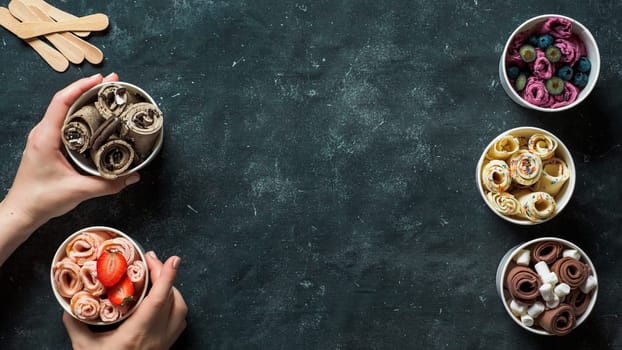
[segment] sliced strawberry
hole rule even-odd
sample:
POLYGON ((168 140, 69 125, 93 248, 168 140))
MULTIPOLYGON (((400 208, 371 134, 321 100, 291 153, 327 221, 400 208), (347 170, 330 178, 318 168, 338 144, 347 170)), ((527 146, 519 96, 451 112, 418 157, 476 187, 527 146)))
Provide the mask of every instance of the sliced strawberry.
POLYGON ((132 282, 126 274, 117 284, 107 289, 107 294, 109 299, 113 304, 120 305, 125 305, 130 302, 134 299, 134 286, 132 282))
POLYGON ((114 249, 104 250, 97 261, 97 277, 104 286, 109 287, 113 286, 119 282, 126 273, 127 269, 127 262, 121 253, 114 249))

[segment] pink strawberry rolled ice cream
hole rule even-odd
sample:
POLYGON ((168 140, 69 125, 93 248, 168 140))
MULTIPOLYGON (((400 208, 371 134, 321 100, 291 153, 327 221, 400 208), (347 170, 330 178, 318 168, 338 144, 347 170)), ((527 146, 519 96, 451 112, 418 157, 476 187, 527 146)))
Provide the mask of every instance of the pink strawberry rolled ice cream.
POLYGON ((66 298, 70 298, 83 289, 83 285, 80 273, 81 268, 71 259, 66 257, 53 265, 54 284, 59 294, 66 298))
POLYGON ((527 79, 527 83, 522 95, 523 98, 529 103, 538 106, 543 107, 547 107, 551 105, 551 97, 547 90, 544 82, 536 77, 532 76, 527 79))
POLYGON ((564 18, 556 17, 549 17, 543 25, 541 29, 541 34, 549 34, 557 38, 569 38, 572 34, 572 23, 568 20, 564 18))
POLYGON ((83 320, 92 320, 96 319, 99 315, 100 304, 98 299, 94 297, 84 290, 75 294, 72 298, 70 303, 72 312, 74 315, 83 320))
POLYGON ((83 283, 83 289, 89 293, 94 296, 99 296, 105 293, 106 289, 97 277, 97 265, 96 261, 87 261, 81 268, 80 272, 80 276, 83 283))
POLYGON ((130 241, 123 237, 117 237, 105 241, 102 243, 100 245, 97 252, 97 258, 106 250, 113 249, 119 251, 125 258, 127 263, 130 264, 136 260, 136 253, 135 249, 133 245, 130 241))
POLYGON ((553 76, 555 69, 551 62, 547 59, 545 54, 542 50, 538 49, 536 50, 537 56, 536 60, 530 65, 533 75, 540 79, 544 79, 545 80, 549 79, 553 76))
POLYGON ((100 299, 99 312, 100 319, 105 322, 114 322, 118 320, 125 315, 128 311, 127 306, 118 305, 114 305, 109 299, 100 299))

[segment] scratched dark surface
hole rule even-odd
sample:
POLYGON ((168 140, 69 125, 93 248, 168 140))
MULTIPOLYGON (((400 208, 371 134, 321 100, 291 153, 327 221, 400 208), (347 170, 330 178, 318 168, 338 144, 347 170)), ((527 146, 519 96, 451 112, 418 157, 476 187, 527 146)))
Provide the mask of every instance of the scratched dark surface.
POLYGON ((80 16, 100 11, 110 16, 109 30, 88 39, 104 51, 105 61, 100 65, 73 65, 63 74, 52 71, 28 46, 5 30, 0 30, 0 167, 2 192, 9 190, 29 130, 38 122, 54 92, 80 77, 116 71, 122 80, 141 86, 157 100, 165 115, 165 144, 157 160, 142 172, 142 181, 120 194, 83 203, 73 211, 42 226, 0 269, 0 349, 55 349, 71 347, 49 281, 50 261, 57 246, 71 233, 85 226, 104 225, 119 228, 162 257, 178 254, 183 260, 176 283, 189 306, 188 326, 174 348, 187 349, 545 349, 551 348, 622 349, 620 306, 622 249, 619 172, 622 168, 622 98, 622 62, 619 51, 622 6, 612 1, 463 1, 273 1, 137 0, 133 1, 56 1, 50 3, 80 16), (507 250, 518 243, 544 235, 562 237, 577 244, 590 255, 597 269, 601 287, 595 310, 584 324, 564 338, 536 336, 517 327, 504 310, 494 288, 496 265, 507 250), (521 108, 508 98, 499 84, 497 65, 504 43, 515 27, 532 16, 554 12, 576 18, 591 30, 600 48, 602 63, 600 79, 591 96, 578 108, 558 114, 544 114, 521 108), (475 164, 488 141, 509 128, 530 125, 553 131, 569 148, 576 162, 577 184, 572 201, 560 216, 537 227, 520 227, 501 220, 488 209, 475 187, 475 164))

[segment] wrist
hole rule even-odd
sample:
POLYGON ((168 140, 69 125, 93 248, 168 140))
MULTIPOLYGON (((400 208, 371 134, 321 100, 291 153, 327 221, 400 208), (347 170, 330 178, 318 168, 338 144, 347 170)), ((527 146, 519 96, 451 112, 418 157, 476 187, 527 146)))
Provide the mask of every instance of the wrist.
POLYGON ((22 242, 26 240, 38 227, 46 222, 42 220, 37 220, 31 215, 18 206, 13 204, 7 197, 0 204, 0 221, 3 227, 2 231, 6 234, 14 236, 16 238, 22 238, 22 242))

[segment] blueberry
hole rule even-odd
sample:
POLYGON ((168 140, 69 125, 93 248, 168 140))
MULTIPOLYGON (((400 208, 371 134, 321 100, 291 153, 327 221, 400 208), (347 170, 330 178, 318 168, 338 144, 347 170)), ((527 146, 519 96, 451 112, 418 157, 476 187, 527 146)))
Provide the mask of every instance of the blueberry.
POLYGON ((520 68, 517 66, 513 65, 508 67, 507 68, 507 74, 509 79, 512 80, 516 79, 520 73, 520 68))
POLYGON ((552 77, 546 81, 546 88, 550 95, 557 95, 561 94, 564 90, 564 80, 558 77, 552 77))
POLYGON ((566 65, 558 69, 557 73, 557 77, 558 76, 564 80, 568 81, 571 79, 572 79, 574 72, 572 68, 570 66, 566 65))
POLYGON ((516 79, 515 83, 515 87, 518 92, 522 91, 525 87, 527 82, 527 76, 523 73, 521 73, 516 79))
POLYGON ((544 34, 539 37, 538 38, 538 47, 541 47, 539 48, 544 49, 548 47, 553 44, 553 39, 551 35, 547 34, 544 34))
POLYGON ((561 58, 561 54, 562 56, 560 49, 553 45, 547 47, 545 51, 545 55, 548 60, 553 63, 558 62, 561 58))
POLYGON ((582 88, 586 86, 588 82, 588 75, 585 73, 581 72, 577 72, 574 76, 572 83, 577 87, 582 88))
POLYGON ((583 56, 579 58, 579 59, 574 66, 574 67, 577 71, 585 73, 589 72, 591 68, 591 64, 589 59, 587 57, 583 56))
POLYGON ((524 45, 519 48, 519 53, 522 60, 527 63, 532 62, 536 59, 537 56, 536 51, 534 47, 530 45, 524 45))
POLYGON ((533 46, 535 47, 539 45, 538 36, 534 35, 531 35, 528 39, 528 43, 533 46))

